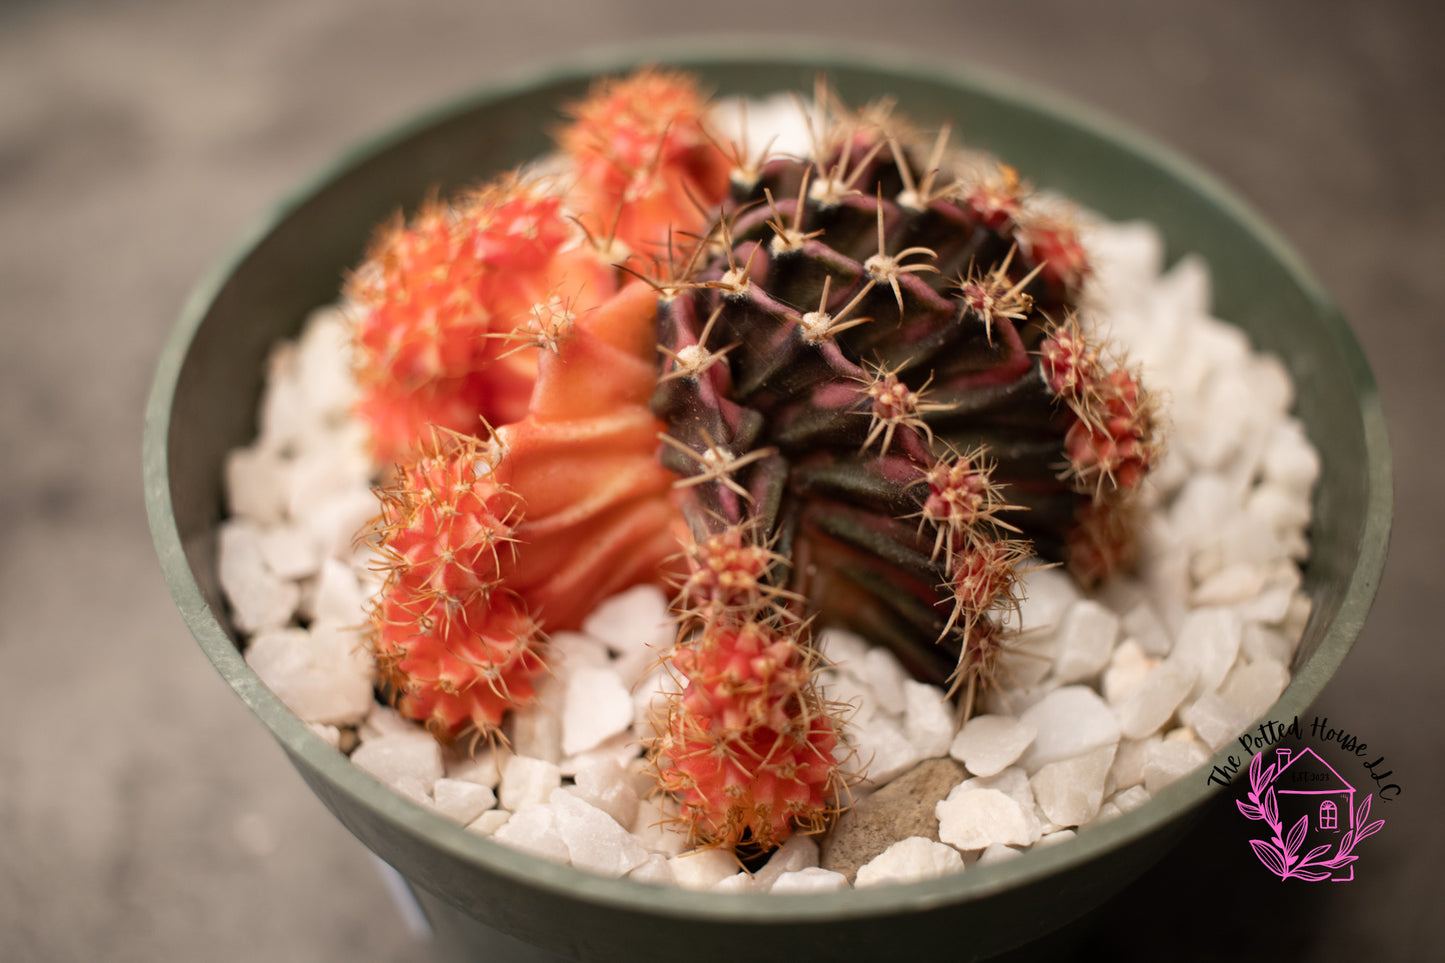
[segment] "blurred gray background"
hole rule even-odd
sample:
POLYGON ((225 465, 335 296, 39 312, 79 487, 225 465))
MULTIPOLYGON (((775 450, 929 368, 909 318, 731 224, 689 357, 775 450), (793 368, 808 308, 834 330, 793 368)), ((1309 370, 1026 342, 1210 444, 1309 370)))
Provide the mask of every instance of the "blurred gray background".
POLYGON ((0 436, 5 462, 0 514, 0 961, 428 960, 428 947, 409 933, 369 856, 307 791, 276 745, 202 658, 171 603, 151 548, 142 502, 139 456, 143 407, 156 357, 191 284, 273 201, 347 147, 429 105, 509 72, 603 44, 719 30, 800 33, 907 48, 935 61, 963 60, 1061 89, 1183 151, 1228 182, 1295 244, 1345 309, 1381 381, 1396 460, 1396 526, 1390 563, 1366 631, 1316 708, 1385 753, 1403 789, 1349 886, 1282 885, 1243 860, 1217 858, 1231 813, 1218 813, 1170 860, 1075 931, 1085 948, 1120 959, 1445 959, 1439 927, 1445 843, 1439 813, 1445 647, 1442 629, 1441 375, 1445 357, 1445 206, 1441 200, 1444 17, 1435 2, 1057 0, 896 2, 738 0, 705 8, 645 0, 581 3, 399 3, 380 0, 72 0, 0 4, 0 436))

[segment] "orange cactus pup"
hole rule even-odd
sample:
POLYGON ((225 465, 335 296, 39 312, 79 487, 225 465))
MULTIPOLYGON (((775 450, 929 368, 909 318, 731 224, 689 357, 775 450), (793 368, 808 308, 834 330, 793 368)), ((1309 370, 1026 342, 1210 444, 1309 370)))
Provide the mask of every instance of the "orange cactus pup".
POLYGON ((767 852, 798 832, 815 833, 826 829, 842 779, 834 753, 839 744, 838 722, 812 683, 817 651, 792 632, 767 623, 749 622, 731 625, 724 621, 710 624, 695 638, 671 651, 669 664, 685 687, 658 726, 660 734, 653 751, 661 787, 679 798, 683 823, 693 844, 767 852))
POLYGON ((677 514, 669 498, 673 477, 655 457, 660 427, 647 406, 654 385, 651 288, 638 281, 601 306, 573 320, 552 351, 542 353, 530 412, 486 441, 457 434, 439 434, 417 462, 400 469, 400 482, 378 491, 383 511, 377 523, 388 577, 373 615, 373 648, 403 715, 423 722, 445 740, 470 728, 493 737, 505 711, 530 702, 543 665, 542 630, 574 629, 604 598, 638 583, 658 580, 676 549, 677 514))
POLYGON ((395 220, 377 233, 366 262, 350 277, 346 293, 360 308, 353 341, 356 372, 361 391, 358 413, 370 427, 374 453, 381 463, 408 458, 432 425, 475 435, 484 422, 500 425, 523 416, 536 377, 536 352, 526 348, 546 345, 555 316, 584 309, 603 300, 616 289, 615 273, 567 218, 561 199, 547 184, 512 175, 466 197, 454 207, 430 200, 410 224, 395 220))
POLYGON ((728 188, 731 165, 725 153, 713 140, 704 124, 708 105, 695 80, 684 73, 644 69, 632 75, 598 84, 586 99, 570 108, 573 122, 560 133, 559 143, 576 168, 576 190, 584 224, 594 236, 615 239, 635 251, 648 254, 666 245, 672 235, 680 238, 703 227, 709 209, 723 198, 728 188))
POLYGON ((372 646, 384 679, 393 688, 401 714, 423 722, 432 733, 447 741, 470 728, 488 738, 496 732, 506 710, 529 702, 545 666, 539 625, 523 602, 503 587, 513 559, 513 523, 519 503, 515 495, 493 481, 490 451, 479 441, 459 435, 437 433, 418 460, 403 469, 396 484, 378 491, 383 511, 375 524, 387 573, 385 584, 372 609, 372 646))

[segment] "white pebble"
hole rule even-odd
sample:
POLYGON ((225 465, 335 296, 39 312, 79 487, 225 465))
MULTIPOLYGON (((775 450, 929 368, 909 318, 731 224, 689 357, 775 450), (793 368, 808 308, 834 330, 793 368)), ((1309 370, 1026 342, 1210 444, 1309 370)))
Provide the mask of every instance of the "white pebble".
POLYGON ((632 685, 633 725, 650 731, 654 720, 665 718, 668 703, 671 697, 681 691, 679 678, 659 664, 632 685))
POLYGON ((1181 258, 1156 280, 1152 288, 1152 293, 1164 307, 1190 317, 1207 316, 1211 308, 1211 292, 1210 275, 1207 263, 1199 255, 1189 254, 1181 258))
POLYGON ((970 773, 980 776, 990 776, 1000 772, 1017 760, 1038 734, 1034 723, 1007 716, 985 715, 971 718, 958 733, 949 750, 951 756, 964 764, 970 773))
POLYGON ((768 890, 781 875, 818 866, 820 859, 820 849, 818 843, 812 836, 795 834, 775 850, 766 863, 756 874, 756 879, 760 888, 768 890))
POLYGON ((827 662, 850 672, 862 672, 861 666, 864 658, 870 648, 870 644, 861 637, 851 632, 833 627, 822 629, 818 637, 820 649, 827 662))
POLYGON ((1089 225, 1082 238, 1087 247, 1091 269, 1090 283, 1112 310, 1122 301, 1126 307, 1138 307, 1140 301, 1145 301, 1162 268, 1163 254, 1162 238, 1155 226, 1143 221, 1089 225))
POLYGON ((575 771, 575 794, 592 805, 604 811, 622 826, 631 827, 637 815, 639 803, 638 794, 626 769, 616 759, 605 757, 585 758, 575 771))
POLYGON ((1061 829, 1042 835, 1035 845, 1038 848, 1045 848, 1049 846, 1058 844, 1076 838, 1077 834, 1074 829, 1061 829))
POLYGON ((678 804, 671 797, 657 797, 639 798, 637 812, 630 827, 631 831, 648 850, 670 856, 680 855, 686 847, 686 834, 677 830, 674 825, 678 818, 678 804))
POLYGON ((908 679, 903 686, 905 703, 904 722, 905 736, 923 759, 947 755, 956 730, 953 709, 940 688, 908 679))
POLYGON ((378 739, 392 734, 415 735, 420 731, 417 723, 403 716, 395 708, 377 703, 371 707, 358 733, 362 742, 378 739))
POLYGON ((1212 749, 1217 750, 1236 738, 1252 717, 1246 717, 1235 707, 1215 693, 1209 693, 1200 697, 1181 712, 1181 719, 1194 730, 1201 740, 1212 749))
POLYGON ((1290 601, 1290 605, 1285 617, 1280 626, 1280 630, 1296 647, 1302 639, 1304 632, 1308 625, 1313 609, 1311 598, 1302 591, 1296 591, 1290 601))
POLYGON ((669 864, 678 885, 689 890, 709 890, 724 880, 738 873, 738 862, 730 852, 717 848, 678 855, 671 858, 669 864))
POLYGON ((657 853, 649 853, 644 862, 628 874, 628 878, 634 881, 653 885, 675 885, 676 881, 669 860, 665 855, 657 853))
POLYGON ((1101 689, 1106 702, 1116 706, 1125 694, 1141 681, 1160 661, 1145 653, 1133 638, 1125 638, 1115 649, 1111 656, 1109 665, 1103 674, 1101 689))
POLYGON ((894 843, 873 859, 859 868, 855 878, 855 887, 860 889, 878 885, 915 882, 963 872, 964 864, 960 854, 951 847, 923 837, 913 836, 894 843))
POLYGON ((626 875, 646 861, 647 853, 638 841, 608 814, 566 790, 558 788, 552 792, 550 800, 554 811, 557 830, 567 847, 571 862, 575 867, 601 875, 616 878, 626 875))
POLYGON ((282 578, 296 581, 318 573, 321 560, 320 554, 307 532, 293 525, 284 524, 269 528, 261 533, 259 541, 263 559, 269 569, 282 578))
POLYGON ((1263 589, 1259 594, 1234 606, 1236 612, 1247 625, 1251 623, 1278 624, 1286 617, 1296 587, 1289 585, 1273 585, 1263 589))
POLYGON ((1250 518, 1266 527, 1282 540, 1303 531, 1308 527, 1312 514, 1309 492, 1277 483, 1260 483, 1250 493, 1245 507, 1250 518))
MULTIPOLYGON (((1057 638, 1052 629, 1035 631, 1026 631, 1012 638, 1004 648, 998 660, 998 676, 1008 681, 1009 695, 1018 690, 1027 690, 1040 686, 1049 675, 1055 660, 1057 638)), ((1051 678, 1046 684, 1049 689, 1058 685, 1051 678)), ((1003 688, 993 690, 1002 694, 1003 688)))
POLYGON ((1141 573, 1151 595, 1151 606, 1161 620, 1169 637, 1177 640, 1177 634, 1189 609, 1188 598, 1192 588, 1188 550, 1176 545, 1149 558, 1147 568, 1141 573))
POLYGON ((1142 784, 1144 777, 1144 767, 1152 747, 1162 741, 1162 737, 1156 735, 1140 740, 1122 739, 1118 745, 1109 776, 1109 780, 1116 791, 1122 789, 1142 784))
POLYGON ((1292 660, 1297 643, 1297 639, 1293 641, 1278 630, 1257 624, 1247 623, 1243 629, 1241 645, 1241 652, 1249 662, 1268 660, 1287 666, 1292 660))
POLYGON ((839 667, 822 669, 818 675, 818 685, 827 700, 847 707, 849 723, 854 727, 866 725, 879 713, 879 707, 870 687, 852 673, 839 667))
POLYGON ((1075 758, 1049 764, 1040 768, 1030 781, 1037 804, 1050 821, 1059 826, 1081 826, 1092 820, 1097 814, 1104 796, 1104 783, 1115 754, 1115 747, 1110 745, 1093 750, 1075 758))
POLYGON ((955 788, 959 793, 979 789, 993 789, 1003 792, 1016 800, 1026 812, 1031 813, 1036 809, 1028 774, 1021 768, 1014 766, 1006 769, 992 776, 973 776, 961 783, 955 788))
POLYGON ((675 625, 669 621, 668 601, 661 589, 652 585, 639 585, 604 600, 582 623, 581 631, 605 643, 617 656, 631 664, 636 663, 639 669, 649 663, 671 644, 675 636, 675 625))
POLYGON ((373 693, 374 663, 359 633, 318 623, 310 630, 291 628, 266 631, 254 636, 245 653, 246 661, 268 687, 303 721, 335 725, 356 725, 366 717, 375 701, 373 693))
POLYGON ((709 109, 709 126, 722 143, 744 143, 758 147, 766 144, 773 154, 785 154, 800 157, 810 156, 812 141, 807 123, 803 121, 798 100, 790 94, 780 93, 761 98, 718 98, 709 109))
POLYGON ((562 752, 570 756, 591 749, 607 739, 627 730, 632 724, 634 711, 631 693, 614 671, 603 668, 583 668, 568 673, 564 696, 562 722, 562 752))
POLYGON ((754 877, 745 871, 741 871, 719 881, 710 888, 711 892, 724 893, 745 893, 756 892, 759 888, 754 877))
POLYGON ((1132 739, 1141 739, 1159 730, 1170 718, 1192 689, 1197 671, 1193 665, 1168 658, 1153 668, 1113 706, 1123 736, 1132 739))
POLYGON ((313 605, 313 615, 315 619, 345 626, 359 626, 366 622, 367 595, 362 589, 359 580, 348 566, 332 558, 325 558, 320 563, 313 605))
POLYGON ((905 707, 904 684, 908 676, 896 657, 886 649, 875 646, 866 653, 861 665, 861 671, 855 671, 859 679, 869 686, 880 710, 892 715, 903 714, 905 707))
POLYGON ((1173 642, 1164 623, 1151 605, 1146 602, 1141 602, 1129 610, 1121 620, 1121 631, 1128 637, 1134 640, 1143 651, 1149 655, 1159 657, 1167 655, 1172 648, 1173 642))
POLYGON ((1072 578, 1059 568, 1034 568, 1024 574, 1021 589, 1023 596, 1019 604, 1021 628, 1025 631, 1043 630, 1056 627, 1068 609, 1081 598, 1080 591, 1072 578))
POLYGON ((356 383, 350 369, 351 347, 350 325, 339 309, 329 306, 315 311, 307 320, 300 338, 295 360, 297 376, 304 404, 314 420, 320 422, 337 421, 344 418, 352 408, 358 393, 356 383))
POLYGON ((377 561, 370 547, 359 540, 359 536, 380 511, 379 502, 370 489, 362 485, 319 495, 314 505, 308 508, 305 514, 294 516, 309 534, 321 555, 339 560, 351 566, 355 570, 373 568, 377 561))
POLYGON ((515 754, 502 762, 499 798, 502 807, 517 813, 527 806, 544 803, 561 783, 561 773, 556 765, 545 760, 515 754))
POLYGON ((1122 810, 1110 799, 1106 799, 1101 805, 1099 810, 1093 821, 1093 825, 1101 825, 1122 815, 1122 810))
POLYGON ((1138 808, 1149 801, 1151 797, 1148 791, 1141 785, 1134 785, 1116 793, 1110 800, 1121 812, 1128 812, 1138 808))
POLYGON ((444 778, 435 781, 432 792, 435 809, 441 814, 464 825, 474 822, 484 812, 496 806, 496 797, 491 789, 473 782, 444 778))
POLYGON ((368 487, 371 470, 370 462, 363 457, 347 457, 333 450, 307 450, 293 460, 288 478, 287 511, 289 517, 313 526, 325 505, 339 498, 355 500, 359 505, 361 495, 365 494, 370 500, 370 512, 345 534, 348 542, 368 519, 379 514, 379 503, 368 487))
POLYGON ((219 525, 218 558, 218 575, 221 586, 231 607, 232 618, 239 630, 250 633, 286 625, 291 619, 300 601, 300 590, 296 583, 278 576, 266 566, 261 547, 261 529, 248 521, 233 519, 219 525))
POLYGON ((768 892, 775 894, 796 894, 839 891, 848 888, 847 876, 817 867, 810 867, 801 870, 785 872, 777 877, 768 892))
POLYGON ((1189 547, 1206 545, 1212 542, 1221 519, 1230 517, 1238 508, 1239 499, 1236 487, 1227 480, 1217 475, 1202 472, 1195 475, 1188 481, 1171 506, 1167 520, 1180 544, 1189 547))
POLYGON ((341 737, 340 731, 336 726, 317 723, 307 723, 307 728, 324 740, 333 748, 340 749, 341 737))
POLYGON ((518 755, 539 759, 555 764, 562 762, 562 718, 565 683, 553 675, 541 680, 536 689, 536 699, 530 706, 509 714, 506 730, 511 747, 518 755))
POLYGON ((1217 692, 1201 696, 1182 717, 1211 748, 1217 750, 1234 739, 1252 722, 1262 716, 1281 694, 1289 681, 1289 671, 1280 663, 1265 658, 1256 662, 1238 665, 1231 671, 1217 692))
POLYGON ((956 788, 934 808, 939 822, 939 839, 960 849, 977 850, 994 844, 1027 845, 1038 839, 1038 825, 1013 797, 997 789, 965 789, 965 784, 956 788))
POLYGON ((1279 424, 1272 433, 1264 456, 1263 475, 1265 482, 1276 484, 1295 492, 1308 495, 1320 475, 1320 458, 1307 439, 1301 421, 1291 418, 1279 424))
POLYGON ((877 716, 865 723, 848 726, 847 734, 856 750, 867 783, 880 786, 913 767, 924 758, 908 738, 901 727, 889 717, 877 716))
POLYGON ((482 748, 474 754, 463 754, 455 751, 444 757, 446 779, 469 781, 495 791, 499 783, 500 775, 498 768, 496 751, 489 748, 482 748))
POLYGON ((1150 747, 1143 768, 1144 787, 1151 796, 1178 779, 1202 766, 1209 758, 1208 750, 1201 743, 1190 740, 1168 738, 1150 747))
MULTIPOLYGON (((1245 575, 1257 569, 1259 584, 1268 579, 1272 563, 1286 556, 1284 546, 1270 525, 1262 524, 1236 507, 1232 515, 1220 518, 1214 531, 1206 541, 1197 545, 1191 567, 1191 573, 1198 583, 1213 582, 1223 571, 1239 566, 1246 566, 1243 572, 1218 581, 1221 586, 1232 581, 1245 587, 1241 591, 1247 591, 1251 581, 1245 575)), ((1202 583, 1196 591, 1196 595, 1206 590, 1202 583)), ((1214 604, 1206 601, 1195 604, 1214 604)))
POLYGON ((511 847, 551 861, 565 864, 571 860, 569 849, 558 828, 556 814, 552 806, 545 803, 532 803, 521 809, 515 811, 507 821, 493 831, 492 839, 511 847))
POLYGON ((373 739, 363 741, 350 756, 352 763, 393 788, 410 789, 413 796, 418 788, 424 796, 429 795, 436 781, 443 777, 444 771, 441 748, 429 732, 419 727, 412 727, 409 731, 392 733, 373 739))
POLYGON ((1219 686, 1237 656, 1244 626, 1236 612, 1226 608, 1204 608, 1189 612, 1180 628, 1171 658, 1194 669, 1197 675, 1191 692, 1196 695, 1211 692, 1219 686))
POLYGON ((1267 570, 1258 564, 1248 563, 1235 563, 1216 572, 1196 587, 1191 596, 1191 603, 1196 606, 1222 606, 1242 604, 1257 598, 1264 588, 1268 574, 1267 570))
POLYGON ((261 399, 258 414, 258 445, 279 453, 293 451, 304 437, 307 425, 301 416, 305 409, 304 396, 298 379, 297 364, 297 347, 295 342, 285 341, 276 344, 269 353, 266 362, 266 389, 261 399))
POLYGON ((282 523, 286 513, 286 494, 289 488, 289 462, 275 451, 258 447, 232 449, 226 457, 224 469, 227 503, 232 515, 266 526, 282 523))
POLYGON ((1036 704, 1023 712, 1020 718, 1037 728, 1037 736, 1020 759, 1019 764, 1030 774, 1049 763, 1077 756, 1092 749, 1116 743, 1121 735, 1113 710, 1092 690, 1083 686, 1068 686, 1049 693, 1036 704))
POLYGON ((1058 645, 1054 672, 1056 680, 1064 684, 1083 681, 1097 676, 1108 662, 1119 628, 1119 617, 1097 602, 1085 599, 1075 603, 1064 614, 1058 630, 1058 645))
POLYGON ((466 826, 466 830, 485 836, 491 836, 511 819, 511 813, 505 810, 491 809, 484 812, 475 820, 466 826))
POLYGON ((993 865, 1006 862, 1022 855, 1023 851, 1019 849, 1001 844, 993 844, 983 849, 973 865, 980 866, 993 865))

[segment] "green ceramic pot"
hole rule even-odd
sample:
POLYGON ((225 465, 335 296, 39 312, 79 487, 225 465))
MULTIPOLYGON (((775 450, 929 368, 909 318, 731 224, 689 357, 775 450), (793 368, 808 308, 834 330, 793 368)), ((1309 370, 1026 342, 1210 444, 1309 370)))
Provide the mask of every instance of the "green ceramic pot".
POLYGON ((591 77, 642 62, 670 62, 695 70, 721 94, 761 95, 781 89, 808 89, 821 68, 849 103, 891 94, 924 126, 951 118, 971 145, 993 150, 1038 185, 1059 190, 1113 219, 1148 218, 1164 232, 1170 258, 1192 251, 1205 256, 1213 271, 1217 314, 1243 326, 1258 347, 1283 357, 1297 383, 1298 413, 1321 452, 1323 469, 1314 504, 1313 550, 1303 581, 1314 605, 1291 683, 1269 717, 1302 713, 1335 672, 1360 629, 1384 566, 1391 513, 1391 469, 1380 399, 1359 345, 1332 302, 1289 247, 1237 198, 1190 164, 1138 135, 1056 97, 959 69, 924 69, 912 61, 788 45, 763 52, 752 42, 679 50, 676 45, 569 65, 491 89, 428 116, 357 151, 287 200, 198 286, 164 351, 147 412, 144 471, 152 532, 173 595, 201 648, 274 736, 321 800, 361 841, 410 880, 442 928, 459 940, 482 940, 489 927, 565 956, 588 960, 896 960, 980 958, 1031 941, 1100 904, 1165 854, 1213 792, 1203 777, 1182 779, 1145 806, 1073 839, 995 867, 923 883, 809 896, 701 894, 605 879, 534 858, 475 835, 393 794, 308 730, 245 666, 217 584, 215 553, 224 454, 253 439, 264 357, 275 340, 295 335, 309 310, 334 300, 343 271, 359 261, 373 224, 439 186, 443 195, 542 152, 559 105, 583 95, 591 77))

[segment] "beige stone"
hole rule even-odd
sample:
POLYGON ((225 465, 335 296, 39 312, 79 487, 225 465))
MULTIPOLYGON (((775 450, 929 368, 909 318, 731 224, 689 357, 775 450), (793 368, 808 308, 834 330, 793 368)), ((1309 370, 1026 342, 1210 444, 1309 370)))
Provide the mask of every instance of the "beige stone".
POLYGON ((852 883, 859 868, 881 854, 891 844, 904 837, 917 836, 938 841, 938 821, 933 808, 967 775, 962 766, 950 758, 937 758, 924 761, 875 792, 843 815, 822 842, 822 868, 842 874, 852 883))

